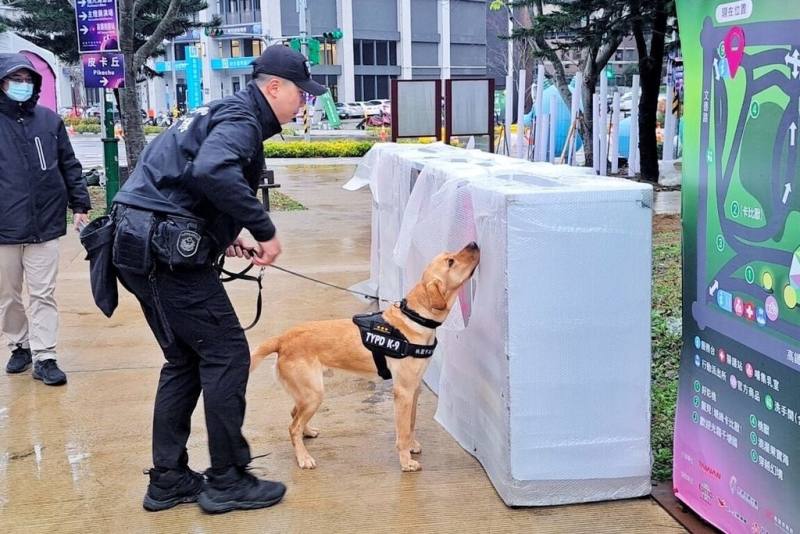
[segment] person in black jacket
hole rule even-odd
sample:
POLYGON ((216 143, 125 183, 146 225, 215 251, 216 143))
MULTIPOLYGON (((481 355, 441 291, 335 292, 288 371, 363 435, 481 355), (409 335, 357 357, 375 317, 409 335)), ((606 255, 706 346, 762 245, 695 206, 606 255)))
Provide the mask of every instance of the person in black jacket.
POLYGON ((58 311, 54 296, 58 264, 58 238, 66 234, 66 214, 68 206, 73 210, 75 229, 89 222, 87 214, 91 206, 88 192, 62 120, 55 112, 37 104, 43 79, 23 54, 0 54, 0 188, 0 329, 8 339, 12 353, 6 367, 6 373, 22 373, 34 363, 33 377, 49 385, 65 384, 67 379, 56 363, 56 345, 58 330, 58 311), (22 301, 23 278, 28 284, 30 322, 22 301))
POLYGON ((153 468, 149 470, 150 480, 143 504, 146 510, 154 511, 197 500, 204 511, 215 512, 266 507, 281 501, 286 488, 282 483, 257 479, 246 470, 251 458, 249 447, 241 432, 245 409, 245 394, 251 355, 244 332, 211 261, 220 254, 250 258, 256 265, 267 266, 282 252, 275 228, 255 194, 264 164, 263 141, 281 131, 281 124, 291 121, 304 101, 304 92, 321 95, 326 89, 311 79, 308 64, 302 55, 282 45, 271 46, 254 62, 253 79, 242 92, 201 107, 180 119, 145 148, 133 172, 115 198, 116 229, 112 260, 123 285, 136 296, 165 356, 155 402, 153 425, 153 468), (201 391, 203 395, 211 466, 206 472, 207 481, 188 467, 187 441, 193 412, 201 391), (253 238, 238 236, 245 227, 253 238))

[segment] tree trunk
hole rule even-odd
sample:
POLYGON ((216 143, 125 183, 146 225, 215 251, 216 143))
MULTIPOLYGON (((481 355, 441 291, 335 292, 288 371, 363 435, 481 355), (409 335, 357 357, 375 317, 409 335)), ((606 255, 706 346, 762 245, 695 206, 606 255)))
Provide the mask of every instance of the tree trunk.
POLYGON ((644 61, 640 60, 639 64, 641 84, 641 95, 639 105, 639 142, 641 173, 642 178, 649 182, 657 183, 659 174, 656 131, 658 99, 661 76, 661 62, 656 66, 650 58, 645 58, 644 61))
POLYGON ((129 173, 133 170, 140 154, 144 149, 145 139, 139 110, 138 93, 136 87, 136 80, 139 67, 135 59, 134 26, 134 0, 119 0, 120 48, 124 57, 125 71, 125 87, 119 91, 120 95, 120 113, 124 136, 129 173))
POLYGON ((593 96, 595 92, 595 87, 597 83, 597 77, 594 73, 594 69, 584 69, 584 75, 581 96, 583 106, 583 110, 579 124, 579 130, 582 138, 585 158, 585 167, 592 167, 594 158, 592 141, 594 124, 593 121, 593 96))
POLYGON ((125 78, 125 87, 120 90, 120 100, 121 114, 129 173, 133 170, 136 165, 139 156, 144 149, 146 143, 140 110, 140 106, 136 84, 136 74, 133 69, 127 69, 128 61, 133 62, 133 54, 125 54, 126 69, 125 78))
MULTIPOLYGON (((660 87, 665 45, 665 35, 668 15, 667 11, 666 0, 657 0, 657 4, 654 18, 649 52, 648 53, 643 29, 640 22, 633 23, 633 31, 638 50, 641 87, 641 95, 639 105, 639 141, 641 176, 643 180, 654 183, 658 183, 659 173, 656 131, 658 102, 660 87)), ((672 110, 665 110, 667 114, 672 110)))

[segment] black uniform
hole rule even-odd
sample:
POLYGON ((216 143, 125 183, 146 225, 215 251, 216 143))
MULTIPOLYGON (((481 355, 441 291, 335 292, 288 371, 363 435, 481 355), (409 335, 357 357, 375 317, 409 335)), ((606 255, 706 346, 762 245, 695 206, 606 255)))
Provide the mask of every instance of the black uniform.
POLYGON ((153 463, 157 468, 177 469, 187 466, 186 444, 190 431, 191 416, 202 389, 212 468, 246 465, 251 461, 249 446, 241 433, 250 360, 248 342, 211 261, 234 241, 244 226, 259 241, 269 241, 276 231, 255 193, 264 162, 263 141, 282 130, 279 123, 258 87, 251 81, 243 91, 200 108, 180 120, 148 145, 131 175, 115 198, 115 223, 114 264, 124 286, 136 296, 167 360, 163 367, 156 397, 153 426, 153 463))

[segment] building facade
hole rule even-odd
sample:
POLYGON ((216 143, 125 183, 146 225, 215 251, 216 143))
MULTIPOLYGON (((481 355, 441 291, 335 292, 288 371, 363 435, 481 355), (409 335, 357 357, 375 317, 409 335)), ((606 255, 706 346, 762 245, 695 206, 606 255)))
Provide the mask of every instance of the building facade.
MULTIPOLYGON (((391 79, 471 78, 487 76, 487 0, 308 0, 307 21, 308 35, 320 39, 319 63, 311 67, 312 77, 330 88, 335 101, 346 102, 390 98, 391 79), (341 39, 324 38, 324 34, 340 28, 342 35, 341 39)), ((198 87, 204 103, 241 90, 251 77, 250 63, 268 45, 289 42, 300 34, 300 16, 296 8, 297 0, 210 0, 209 8, 199 13, 198 21, 209 22, 217 15, 223 24, 211 35, 199 28, 165 43, 166 56, 152 61, 152 68, 161 75, 148 83, 141 94, 143 107, 161 111, 196 103, 198 87)))

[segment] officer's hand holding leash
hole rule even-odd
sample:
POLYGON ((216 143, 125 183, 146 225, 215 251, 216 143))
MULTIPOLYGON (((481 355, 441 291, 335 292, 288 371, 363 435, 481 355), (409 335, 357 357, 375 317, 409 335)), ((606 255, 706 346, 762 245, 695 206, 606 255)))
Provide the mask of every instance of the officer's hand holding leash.
POLYGON ((239 237, 226 249, 225 256, 228 257, 235 257, 247 259, 251 259, 255 254, 258 248, 258 244, 255 240, 243 237, 239 237))
POLYGON ((276 260, 282 251, 280 242, 277 237, 274 237, 268 241, 258 242, 258 248, 253 251, 256 255, 251 260, 253 264, 263 267, 268 266, 276 260))

